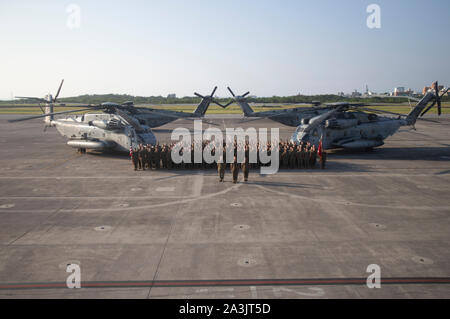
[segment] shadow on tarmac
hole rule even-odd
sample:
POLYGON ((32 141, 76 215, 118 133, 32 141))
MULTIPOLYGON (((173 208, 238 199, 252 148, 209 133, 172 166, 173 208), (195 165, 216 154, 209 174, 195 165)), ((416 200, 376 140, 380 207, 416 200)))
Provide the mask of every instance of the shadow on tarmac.
POLYGON ((405 147, 391 148, 385 147, 371 150, 371 151, 341 150, 335 150, 330 152, 329 161, 334 158, 345 159, 343 158, 352 159, 366 159, 389 160, 420 160, 435 161, 450 160, 450 146, 446 147, 405 147))

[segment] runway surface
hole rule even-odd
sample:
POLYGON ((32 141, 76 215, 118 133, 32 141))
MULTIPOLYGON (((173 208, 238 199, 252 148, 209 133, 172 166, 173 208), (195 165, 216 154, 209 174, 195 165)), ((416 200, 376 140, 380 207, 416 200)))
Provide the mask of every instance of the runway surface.
MULTIPOLYGON (((277 175, 263 176, 252 170, 249 183, 232 184, 229 171, 225 183, 220 183, 214 170, 184 171, 134 171, 127 156, 110 154, 77 154, 52 127, 43 133, 43 122, 39 120, 9 124, 6 115, 0 118, 0 298, 450 298, 450 284, 450 117, 443 117, 435 122, 418 122, 416 131, 406 129, 387 140, 386 145, 369 153, 338 151, 330 153, 327 170, 281 170, 277 175), (65 289, 67 264, 80 264, 82 289, 65 289), (381 289, 369 289, 365 284, 369 264, 378 264, 381 269, 381 289)), ((237 116, 214 116, 207 119, 220 127, 279 127, 281 138, 288 138, 295 129, 267 120, 240 123, 237 116)), ((169 141, 172 128, 193 126, 191 121, 180 120, 153 130, 160 142, 169 141)))

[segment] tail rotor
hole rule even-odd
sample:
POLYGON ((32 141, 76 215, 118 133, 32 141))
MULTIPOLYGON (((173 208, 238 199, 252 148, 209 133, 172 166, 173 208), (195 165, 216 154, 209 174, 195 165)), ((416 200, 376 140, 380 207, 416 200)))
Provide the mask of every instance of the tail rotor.
POLYGON ((437 81, 432 84, 432 89, 434 90, 435 94, 435 98, 432 104, 425 109, 420 115, 420 117, 422 117, 432 108, 437 104, 437 112, 439 116, 442 114, 442 110, 441 99, 449 90, 450 88, 447 88, 440 96, 439 91, 439 86, 437 81))
POLYGON ((254 112, 252 108, 250 106, 247 101, 247 96, 251 93, 248 91, 241 95, 236 95, 230 87, 227 87, 228 91, 229 91, 233 98, 234 99, 225 105, 227 106, 235 102, 239 105, 243 112, 245 116, 251 116, 254 112))
POLYGON ((247 95, 251 94, 250 93, 248 90, 245 94, 236 96, 230 87, 227 87, 228 90, 236 101, 244 101, 247 95))

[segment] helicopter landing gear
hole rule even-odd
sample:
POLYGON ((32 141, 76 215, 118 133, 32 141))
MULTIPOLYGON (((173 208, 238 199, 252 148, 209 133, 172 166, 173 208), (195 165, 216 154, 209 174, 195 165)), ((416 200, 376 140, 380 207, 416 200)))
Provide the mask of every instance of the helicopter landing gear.
POLYGON ((86 154, 86 148, 78 148, 77 153, 82 154, 86 154))

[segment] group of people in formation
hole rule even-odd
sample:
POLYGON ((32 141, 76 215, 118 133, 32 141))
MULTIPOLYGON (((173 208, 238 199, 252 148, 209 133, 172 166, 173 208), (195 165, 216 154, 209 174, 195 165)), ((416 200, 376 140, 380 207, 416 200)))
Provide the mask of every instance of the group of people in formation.
MULTIPOLYGON (((262 163, 259 153, 262 146, 270 158, 273 147, 269 141, 265 146, 258 143, 253 144, 246 141, 243 143, 232 143, 234 149, 232 162, 227 160, 227 144, 224 140, 222 152, 219 162, 208 163, 202 158, 202 163, 194 163, 194 157, 195 151, 204 152, 206 148, 212 156, 215 156, 216 148, 212 143, 204 142, 197 144, 193 143, 190 145, 191 151, 191 161, 188 163, 182 161, 181 163, 175 163, 172 158, 172 151, 177 143, 166 144, 146 145, 141 144, 136 148, 130 148, 130 156, 134 170, 185 169, 218 169, 219 181, 223 182, 226 168, 230 167, 233 177, 233 183, 237 182, 239 170, 242 170, 244 175, 244 181, 248 180, 249 169, 258 168, 271 165, 270 161, 267 163, 262 163), (243 160, 239 163, 237 154, 240 150, 245 154, 243 160), (256 162, 250 161, 250 152, 255 152, 256 156, 256 162)), ((325 168, 326 157, 326 153, 322 148, 322 143, 317 147, 308 142, 297 144, 287 141, 281 141, 278 146, 279 154, 279 168, 284 169, 309 169, 316 168, 319 161, 321 169, 325 168)), ((180 147, 179 152, 181 157, 183 153, 184 147, 180 147)))

